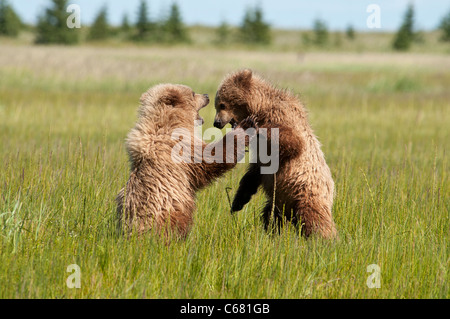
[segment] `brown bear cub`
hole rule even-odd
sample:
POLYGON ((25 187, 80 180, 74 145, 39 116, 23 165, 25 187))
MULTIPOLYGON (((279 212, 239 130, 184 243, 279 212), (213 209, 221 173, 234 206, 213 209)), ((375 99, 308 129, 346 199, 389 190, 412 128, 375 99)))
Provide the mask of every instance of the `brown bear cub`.
MULTIPOLYGON (((302 233, 306 238, 312 234, 318 234, 325 238, 335 238, 337 233, 332 216, 332 211, 334 184, 330 170, 325 161, 321 146, 308 122, 306 110, 297 97, 285 90, 278 89, 259 76, 253 74, 251 70, 246 69, 229 75, 223 80, 218 89, 215 101, 216 114, 214 126, 222 129, 228 122, 233 126, 249 116, 253 116, 260 132, 265 128, 267 129, 266 142, 270 141, 272 135, 277 133, 279 152, 279 163, 278 170, 273 174, 261 174, 262 163, 258 160, 251 164, 240 182, 239 187, 232 204, 232 211, 240 211, 257 191, 261 184, 268 199, 262 214, 264 225, 267 230, 271 224, 272 217, 279 227, 284 219, 296 224, 300 223, 302 233)), ((258 134, 259 146, 262 137, 258 134)))
POLYGON ((246 119, 234 130, 225 135, 220 141, 207 144, 195 133, 194 122, 204 123, 198 112, 210 102, 207 94, 195 94, 191 88, 183 85, 161 84, 151 88, 141 96, 137 123, 127 136, 126 145, 130 163, 130 176, 125 188, 121 190, 117 197, 117 211, 120 229, 128 234, 135 232, 140 235, 152 229, 159 233, 167 234, 169 230, 182 237, 186 236, 192 224, 195 207, 195 192, 207 185, 233 167, 245 154, 245 148, 238 149, 236 139, 245 139, 248 145, 249 138, 245 130, 255 124, 251 119, 246 119), (232 147, 226 152, 228 143, 233 143, 232 147), (209 148, 209 153, 205 152, 205 148, 209 148), (221 153, 214 150, 223 149, 221 153))

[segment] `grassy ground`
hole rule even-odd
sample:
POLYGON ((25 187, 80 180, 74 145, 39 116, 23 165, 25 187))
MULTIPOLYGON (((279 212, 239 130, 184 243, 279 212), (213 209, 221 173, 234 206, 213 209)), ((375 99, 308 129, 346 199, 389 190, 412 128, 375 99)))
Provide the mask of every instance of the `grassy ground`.
MULTIPOLYGON (((449 298, 449 217, 450 195, 448 158, 450 111, 450 57, 446 55, 374 53, 294 53, 184 48, 148 48, 38 47, 5 44, 1 47, 0 64, 0 263, 0 298, 375 298, 449 298), (230 217, 225 187, 230 186, 234 192, 245 169, 244 163, 198 195, 195 225, 187 239, 167 246, 153 237, 125 240, 114 235, 115 196, 128 178, 128 166, 123 139, 134 123, 140 94, 153 84, 164 82, 183 83, 212 96, 225 73, 243 67, 251 67, 282 87, 288 87, 301 95, 309 110, 311 122, 319 138, 336 183, 334 215, 341 238, 335 242, 300 238, 294 229, 286 227, 279 236, 266 234, 257 215, 265 203, 261 192, 234 218, 230 217), (81 270, 81 289, 69 289, 66 285, 69 264, 78 264, 81 270), (381 289, 369 289, 367 266, 376 264, 380 267, 381 289)), ((212 104, 202 111, 206 127, 212 126, 214 110, 212 104)))

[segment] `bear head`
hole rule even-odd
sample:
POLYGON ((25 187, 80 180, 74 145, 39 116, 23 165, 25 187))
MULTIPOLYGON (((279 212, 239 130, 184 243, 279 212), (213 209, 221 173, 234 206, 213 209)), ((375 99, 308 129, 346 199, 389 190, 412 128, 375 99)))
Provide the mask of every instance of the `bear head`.
POLYGON ((190 87, 180 84, 160 84, 151 88, 140 97, 139 118, 153 118, 162 112, 176 111, 180 110, 183 117, 188 119, 193 122, 203 124, 204 120, 200 116, 198 111, 209 104, 209 99, 208 94, 196 94, 190 87))
POLYGON ((250 115, 249 105, 248 100, 253 83, 253 72, 249 69, 245 69, 228 75, 222 82, 216 94, 215 101, 216 117, 215 115, 214 126, 221 129, 229 122, 234 129, 237 125, 237 124, 250 115))

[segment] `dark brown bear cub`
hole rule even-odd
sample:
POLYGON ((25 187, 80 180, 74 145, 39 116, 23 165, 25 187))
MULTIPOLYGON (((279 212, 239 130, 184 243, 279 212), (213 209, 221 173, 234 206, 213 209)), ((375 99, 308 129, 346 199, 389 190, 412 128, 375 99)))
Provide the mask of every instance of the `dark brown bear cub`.
POLYGON ((222 128, 229 123, 234 126, 246 117, 253 116, 261 132, 264 127, 268 130, 266 137, 269 142, 274 131, 277 133, 279 151, 279 164, 278 171, 273 174, 261 174, 262 162, 251 163, 246 173, 240 181, 239 187, 232 204, 232 211, 240 211, 262 185, 268 200, 262 214, 265 228, 268 229, 272 219, 280 225, 283 219, 290 221, 295 224, 300 223, 302 234, 307 237, 314 233, 326 238, 335 238, 337 233, 332 216, 332 211, 334 183, 319 143, 308 122, 306 110, 298 98, 288 91, 278 89, 259 76, 253 74, 251 70, 246 69, 229 75, 223 80, 218 89, 215 102, 216 114, 214 126, 222 128))

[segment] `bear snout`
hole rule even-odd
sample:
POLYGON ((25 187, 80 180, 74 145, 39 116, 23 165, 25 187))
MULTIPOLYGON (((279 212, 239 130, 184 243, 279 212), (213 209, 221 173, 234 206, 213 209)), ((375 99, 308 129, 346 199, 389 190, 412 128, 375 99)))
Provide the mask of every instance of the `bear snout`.
POLYGON ((196 125, 195 126, 197 126, 197 125, 200 126, 204 124, 204 119, 200 116, 198 116, 196 121, 196 125))
POLYGON ((205 107, 209 104, 210 100, 208 94, 202 94, 203 100, 201 107, 201 108, 205 107))
POLYGON ((221 129, 223 128, 222 122, 219 120, 215 120, 213 126, 214 124, 214 127, 221 129))

